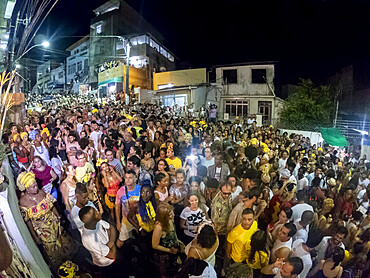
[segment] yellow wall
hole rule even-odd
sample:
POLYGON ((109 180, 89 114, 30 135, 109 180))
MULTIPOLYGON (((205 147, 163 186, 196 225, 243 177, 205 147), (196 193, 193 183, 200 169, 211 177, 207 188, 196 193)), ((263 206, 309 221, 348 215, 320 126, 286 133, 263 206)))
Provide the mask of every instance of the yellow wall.
MULTIPOLYGON (((150 78, 148 71, 146 68, 139 68, 131 67, 130 65, 129 72, 129 86, 134 85, 135 87, 139 87, 143 89, 151 89, 151 85, 150 78)), ((102 82, 118 77, 123 77, 124 83, 125 81, 126 75, 126 66, 124 65, 119 65, 119 66, 106 70, 100 73, 98 73, 98 83, 102 82)), ((124 84, 124 89, 125 87, 125 83, 124 84)))
POLYGON ((187 86, 199 84, 206 83, 206 68, 201 68, 199 69, 194 69, 174 71, 155 73, 153 73, 153 89, 158 91, 158 85, 165 85, 171 83, 175 86, 187 86))

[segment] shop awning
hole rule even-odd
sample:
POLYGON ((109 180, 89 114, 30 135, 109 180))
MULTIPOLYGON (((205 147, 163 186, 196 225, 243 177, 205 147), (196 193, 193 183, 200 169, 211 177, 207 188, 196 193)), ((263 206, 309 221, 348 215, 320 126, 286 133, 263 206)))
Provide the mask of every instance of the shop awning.
POLYGON ((348 146, 348 143, 345 137, 338 128, 320 128, 320 131, 323 138, 327 143, 333 146, 342 147, 348 146))
POLYGON ((121 82, 123 82, 123 77, 114 77, 116 78, 109 79, 98 83, 98 86, 106 85, 106 84, 114 82, 116 83, 121 82))

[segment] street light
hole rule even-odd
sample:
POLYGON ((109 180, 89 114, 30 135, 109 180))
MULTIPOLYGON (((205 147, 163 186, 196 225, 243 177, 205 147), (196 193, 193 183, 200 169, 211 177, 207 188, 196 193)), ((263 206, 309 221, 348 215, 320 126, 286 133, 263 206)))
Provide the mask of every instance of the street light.
POLYGON ((42 46, 46 48, 48 48, 50 45, 51 44, 47 41, 45 41, 41 43, 42 46))
POLYGON ((14 64, 19 60, 26 54, 31 50, 36 47, 41 46, 45 48, 48 48, 50 45, 51 44, 47 41, 45 41, 39 44, 36 44, 31 47, 27 50, 12 63, 14 64))

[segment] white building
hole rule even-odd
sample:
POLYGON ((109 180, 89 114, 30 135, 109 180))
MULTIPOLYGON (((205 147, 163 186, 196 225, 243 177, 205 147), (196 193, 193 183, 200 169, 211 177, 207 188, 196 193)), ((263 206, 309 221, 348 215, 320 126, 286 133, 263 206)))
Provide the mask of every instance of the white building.
POLYGON ((45 62, 37 67, 37 82, 35 88, 37 89, 38 93, 51 93, 52 91, 52 82, 51 71, 59 67, 60 67, 60 63, 58 63, 55 61, 50 60, 45 62))
POLYGON ((67 89, 75 93, 86 90, 88 86, 89 78, 89 36, 86 36, 81 39, 66 49, 66 50, 70 52, 70 56, 67 59, 67 89))
POLYGON ((60 64, 60 66, 52 70, 51 71, 51 80, 48 84, 48 89, 50 89, 54 92, 58 91, 63 92, 65 85, 65 64, 60 64))
POLYGON ((238 64, 215 66, 216 74, 216 83, 212 83, 213 90, 208 93, 206 101, 218 104, 218 119, 228 118, 232 119, 236 117, 245 118, 252 114, 261 115, 263 124, 274 124, 279 116, 279 112, 284 101, 275 95, 274 79, 275 75, 275 62, 254 62, 238 64))

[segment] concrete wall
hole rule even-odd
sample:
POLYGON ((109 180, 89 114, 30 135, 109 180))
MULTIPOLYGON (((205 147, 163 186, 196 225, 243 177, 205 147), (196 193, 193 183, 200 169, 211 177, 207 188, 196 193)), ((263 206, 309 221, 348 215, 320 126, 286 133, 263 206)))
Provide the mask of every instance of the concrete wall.
POLYGON ((206 83, 206 68, 201 68, 199 69, 193 69, 185 70, 171 71, 165 72, 153 73, 153 89, 158 91, 158 85, 165 85, 171 83, 176 87, 183 86, 187 86, 199 84, 206 83))
POLYGON ((293 133, 295 134, 302 135, 305 137, 309 137, 311 142, 311 145, 316 144, 316 146, 320 146, 323 144, 324 140, 321 135, 321 133, 317 132, 306 131, 298 130, 280 129, 280 134, 287 132, 288 134, 289 135, 293 133))
POLYGON ((268 83, 274 91, 274 85, 273 85, 275 73, 274 70, 274 65, 267 64, 265 65, 258 65, 238 66, 234 66, 220 67, 216 68, 216 83, 223 83, 223 70, 237 69, 237 84, 224 84, 224 90, 223 95, 273 95, 268 85, 266 84, 258 84, 252 83, 252 69, 266 69, 266 79, 268 83))

